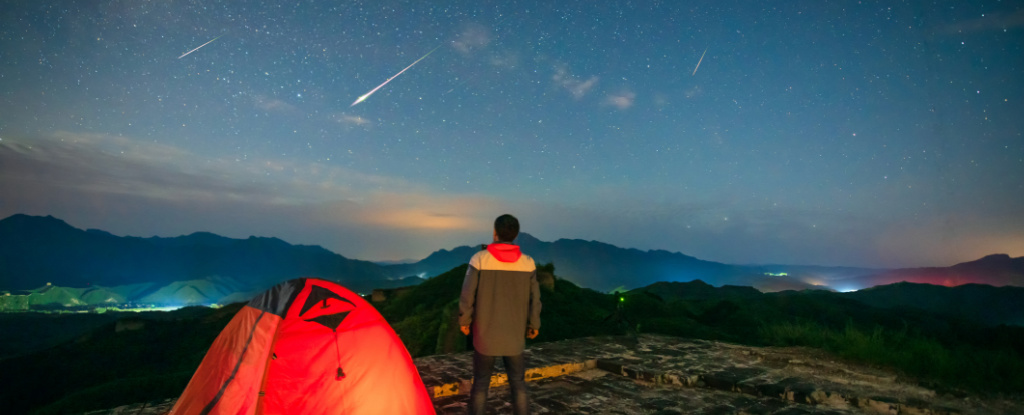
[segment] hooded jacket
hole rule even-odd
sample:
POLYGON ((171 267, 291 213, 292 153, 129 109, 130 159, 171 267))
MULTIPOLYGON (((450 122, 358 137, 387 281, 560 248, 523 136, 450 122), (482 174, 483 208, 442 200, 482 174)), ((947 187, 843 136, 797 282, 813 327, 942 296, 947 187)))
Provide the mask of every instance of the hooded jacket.
POLYGON ((460 326, 471 326, 474 348, 481 354, 491 356, 513 356, 523 353, 527 329, 539 329, 541 308, 540 293, 534 260, 530 257, 521 253, 519 247, 510 243, 498 242, 487 246, 487 250, 478 252, 471 258, 461 291, 459 322, 460 326))

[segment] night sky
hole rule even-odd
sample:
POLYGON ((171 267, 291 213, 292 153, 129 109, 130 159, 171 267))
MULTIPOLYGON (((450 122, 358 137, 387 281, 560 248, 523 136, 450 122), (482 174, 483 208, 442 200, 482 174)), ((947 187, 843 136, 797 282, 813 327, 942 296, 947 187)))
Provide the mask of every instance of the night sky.
POLYGON ((275 236, 294 244, 318 244, 347 257, 371 260, 421 259, 434 250, 490 241, 492 219, 503 212, 518 215, 525 231, 543 240, 579 238, 644 249, 664 249, 719 262, 842 265, 877 267, 946 266, 997 252, 1024 257, 1024 6, 1016 1, 842 2, 650 1, 455 1, 446 7, 411 1, 260 1, 21 1, 0 6, 0 218, 17 213, 57 216, 75 227, 104 229, 118 235, 176 236, 204 230, 231 237, 275 236), (351 104, 390 79, 356 106, 351 104))

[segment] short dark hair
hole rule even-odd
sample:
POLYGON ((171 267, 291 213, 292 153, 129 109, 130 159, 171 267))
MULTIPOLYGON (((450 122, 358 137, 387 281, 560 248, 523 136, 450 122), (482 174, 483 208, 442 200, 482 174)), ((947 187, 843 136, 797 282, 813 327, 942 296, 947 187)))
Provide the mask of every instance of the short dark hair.
POLYGON ((519 220, 510 214, 504 214, 497 218, 494 223, 494 229, 500 241, 507 242, 513 242, 518 235, 520 228, 519 220))

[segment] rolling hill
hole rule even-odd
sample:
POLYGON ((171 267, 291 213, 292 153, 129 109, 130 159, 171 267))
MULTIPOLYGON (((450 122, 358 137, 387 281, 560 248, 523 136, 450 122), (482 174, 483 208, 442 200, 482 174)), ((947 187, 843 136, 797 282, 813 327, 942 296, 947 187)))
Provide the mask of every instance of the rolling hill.
POLYGON ((221 282, 231 281, 232 286, 218 289, 260 290, 277 282, 297 277, 315 277, 338 281, 357 291, 365 291, 388 285, 388 276, 381 267, 371 262, 349 259, 318 246, 291 245, 277 238, 251 237, 244 239, 234 239, 203 232, 171 238, 118 237, 99 230, 79 230, 56 218, 14 215, 0 221, 0 289, 12 291, 36 289, 47 284, 66 287, 117 286, 145 283, 153 283, 162 287, 177 281, 201 280, 215 276, 224 278, 221 282))
POLYGON ((1006 286, 1002 287, 980 284, 967 284, 951 287, 920 283, 900 282, 842 294, 843 297, 850 298, 874 307, 890 309, 915 308, 946 316, 964 319, 988 325, 997 325, 1002 324, 1024 326, 1024 287, 1006 286))
POLYGON ((1024 257, 1013 258, 1005 254, 992 254, 976 260, 957 264, 949 267, 930 267, 897 269, 877 273, 864 279, 865 287, 890 284, 897 282, 923 283, 946 286, 954 286, 966 284, 985 284, 998 287, 1003 286, 1024 286, 1024 257))

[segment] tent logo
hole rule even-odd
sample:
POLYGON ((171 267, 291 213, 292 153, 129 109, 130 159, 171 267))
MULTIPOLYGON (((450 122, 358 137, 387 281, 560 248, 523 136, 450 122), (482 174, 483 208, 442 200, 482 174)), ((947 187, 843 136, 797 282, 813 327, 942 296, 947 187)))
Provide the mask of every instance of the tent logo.
POLYGON ((356 306, 354 303, 342 297, 336 293, 326 288, 319 286, 313 286, 299 314, 305 321, 318 323, 336 332, 341 323, 356 306), (309 315, 316 315, 307 319, 307 311, 309 315))

